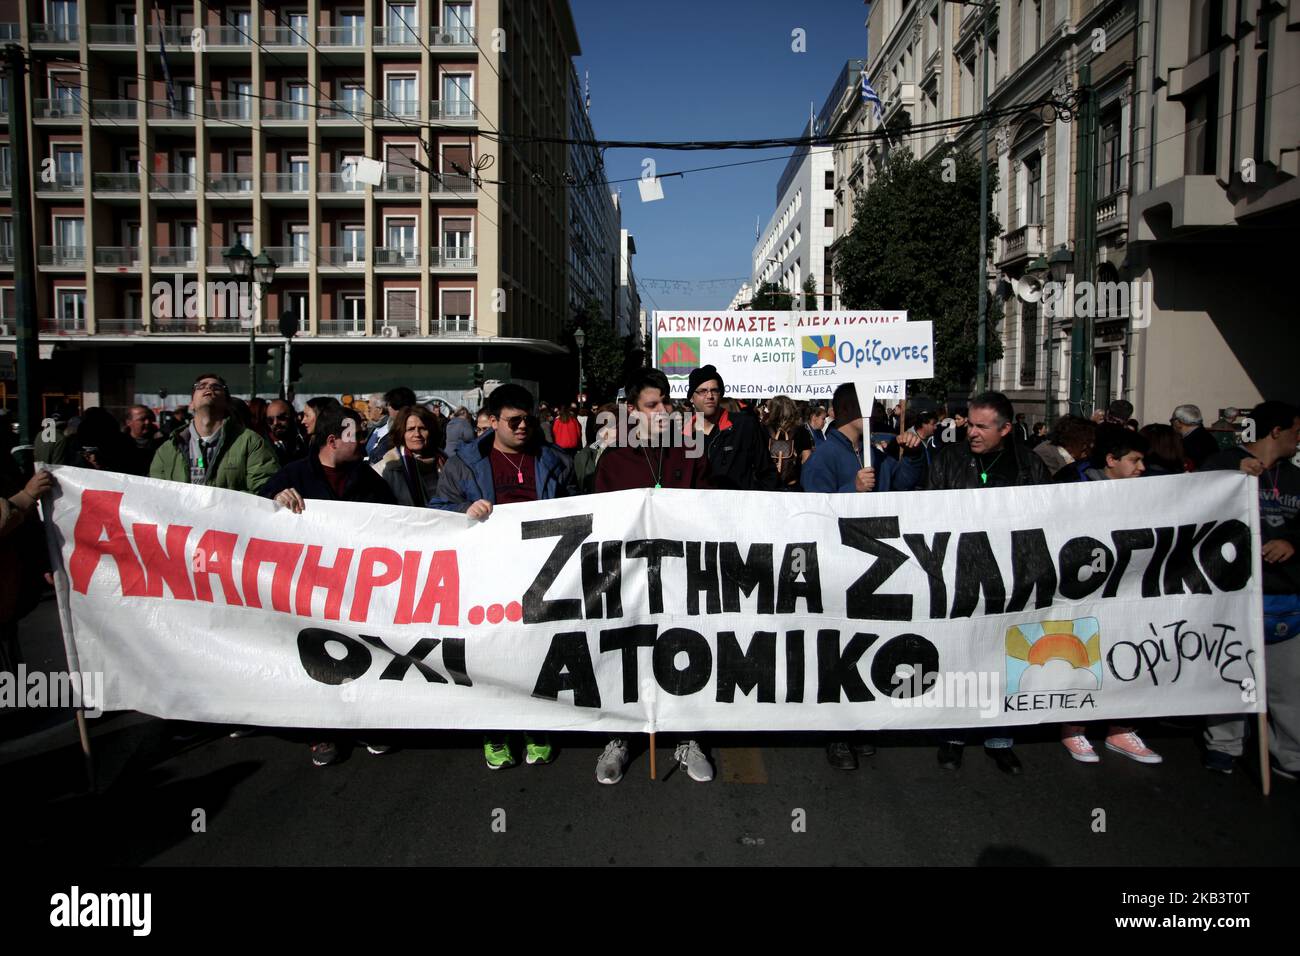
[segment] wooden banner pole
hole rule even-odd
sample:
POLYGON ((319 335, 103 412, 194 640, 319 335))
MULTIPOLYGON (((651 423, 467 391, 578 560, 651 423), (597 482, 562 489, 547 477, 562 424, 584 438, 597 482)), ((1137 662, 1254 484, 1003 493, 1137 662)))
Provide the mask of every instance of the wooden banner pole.
POLYGON ((652 731, 649 736, 650 740, 649 746, 650 754, 650 778, 653 780, 657 779, 656 770, 656 733, 652 731))

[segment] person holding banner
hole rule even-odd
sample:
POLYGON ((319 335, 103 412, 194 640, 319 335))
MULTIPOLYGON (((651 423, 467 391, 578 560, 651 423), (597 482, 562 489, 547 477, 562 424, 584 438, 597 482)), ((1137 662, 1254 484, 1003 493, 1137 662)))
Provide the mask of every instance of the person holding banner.
MULTIPOLYGON (((1049 475, 1044 462, 1012 437, 1014 412, 1011 402, 1000 392, 985 392, 971 399, 965 416, 966 442, 947 443, 933 459, 928 485, 929 490, 971 489, 1024 486, 1049 483, 1049 475)), ((1023 766, 1013 750, 1013 737, 989 735, 984 740, 985 751, 1003 773, 1018 775, 1023 772, 1023 766)), ((940 745, 938 759, 941 768, 953 770, 960 769, 965 738, 958 732, 951 732, 940 745)))
MULTIPOLYGON (((533 397, 523 386, 509 382, 495 388, 487 399, 490 429, 475 441, 462 444, 444 466, 430 508, 459 512, 478 520, 487 519, 496 505, 546 500, 576 495, 571 459, 552 444, 543 441, 537 421, 532 417, 533 397)), ((506 735, 484 737, 484 754, 487 767, 495 771, 517 764, 506 735)), ((547 764, 553 759, 553 749, 548 736, 525 733, 525 758, 528 765, 547 764)))
MULTIPOLYGON (((260 494, 297 514, 305 511, 305 502, 312 499, 393 505, 397 503, 387 483, 365 463, 364 428, 360 413, 341 406, 322 413, 316 421, 310 451, 306 458, 292 462, 279 471, 262 487, 260 494)), ((311 744, 312 765, 322 767, 335 763, 340 756, 336 741, 326 740, 311 744)), ((389 745, 371 743, 366 746, 370 754, 379 755, 389 751, 389 745)))
MULTIPOLYGON (((697 489, 710 487, 710 466, 708 457, 702 453, 690 456, 668 429, 670 385, 665 374, 657 369, 644 369, 625 386, 624 392, 633 429, 626 444, 610 448, 601 456, 597 466, 595 487, 598 493, 641 488, 674 488, 697 489)), ((612 738, 598 758, 595 774, 599 784, 612 785, 621 781, 629 760, 627 741, 621 738, 612 738)), ((676 749, 675 758, 691 779, 700 782, 710 782, 714 775, 713 767, 695 739, 683 741, 676 749)))
MULTIPOLYGON (((1260 527, 1262 541, 1266 687, 1270 732, 1269 745, 1273 773, 1292 782, 1300 779, 1300 639, 1300 557, 1300 470, 1289 459, 1296 455, 1300 426, 1300 407, 1279 401, 1265 401, 1250 412, 1257 439, 1206 458, 1200 471, 1237 470, 1258 476, 1260 527)), ((1243 751, 1246 723, 1242 717, 1211 717, 1206 724, 1204 764, 1208 770, 1229 774, 1243 751)))
MULTIPOLYGON (((743 490, 778 490, 781 485, 767 447, 768 443, 759 422, 751 415, 730 413, 723 405, 725 386, 721 376, 712 364, 692 370, 689 376, 687 397, 694 410, 687 427, 703 438, 713 487, 743 490)), ((663 392, 666 401, 669 393, 663 392)))

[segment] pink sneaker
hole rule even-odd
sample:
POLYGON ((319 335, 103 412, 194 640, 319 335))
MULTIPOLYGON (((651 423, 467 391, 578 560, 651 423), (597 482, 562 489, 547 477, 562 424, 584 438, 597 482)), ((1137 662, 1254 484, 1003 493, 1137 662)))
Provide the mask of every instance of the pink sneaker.
POLYGON ((1064 746, 1075 760, 1085 763, 1097 763, 1101 760, 1086 737, 1082 733, 1067 736, 1063 735, 1061 739, 1064 746))
POLYGON ((1114 734, 1106 738, 1106 748, 1141 763, 1150 764, 1160 764, 1163 758, 1145 745, 1141 738, 1134 731, 1120 734, 1114 734))

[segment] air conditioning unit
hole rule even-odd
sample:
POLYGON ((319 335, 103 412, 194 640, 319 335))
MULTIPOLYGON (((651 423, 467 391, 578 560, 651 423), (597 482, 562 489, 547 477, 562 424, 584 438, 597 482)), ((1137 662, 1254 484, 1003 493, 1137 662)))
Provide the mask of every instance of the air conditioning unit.
POLYGON ((442 44, 449 45, 453 43, 453 36, 449 33, 442 33, 440 36, 440 41, 442 44))
POLYGON ((399 337, 400 334, 398 330, 395 326, 389 326, 383 326, 380 331, 380 335, 386 338, 394 338, 399 337))

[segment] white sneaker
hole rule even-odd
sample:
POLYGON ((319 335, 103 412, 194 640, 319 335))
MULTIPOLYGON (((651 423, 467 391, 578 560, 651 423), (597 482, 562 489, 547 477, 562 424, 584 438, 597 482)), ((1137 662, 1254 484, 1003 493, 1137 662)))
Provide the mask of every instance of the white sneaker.
POLYGON ((596 778, 598 783, 610 785, 619 783, 623 777, 628 758, 628 747, 623 739, 611 739, 598 759, 596 770, 596 778))
POLYGON ((711 782, 714 776, 713 768, 708 759, 703 753, 695 740, 689 740, 675 748, 675 758, 692 779, 698 782, 711 782))

